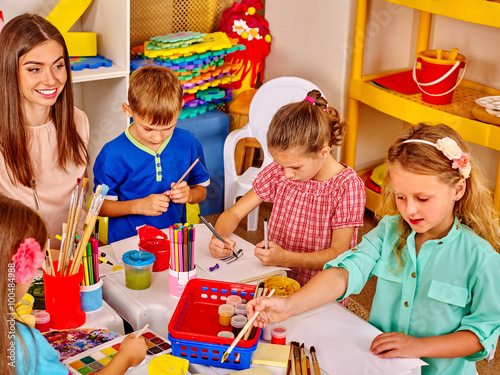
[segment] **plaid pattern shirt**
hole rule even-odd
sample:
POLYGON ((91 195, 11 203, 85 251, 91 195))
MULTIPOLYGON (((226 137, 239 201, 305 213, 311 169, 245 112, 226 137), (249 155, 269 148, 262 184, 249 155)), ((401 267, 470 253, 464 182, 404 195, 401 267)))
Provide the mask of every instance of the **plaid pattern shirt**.
MULTIPOLYGON (((274 204, 269 221, 269 239, 289 251, 303 253, 318 251, 329 248, 331 244, 333 230, 348 227, 355 227, 351 242, 351 249, 357 245, 357 227, 363 226, 363 217, 366 198, 363 182, 352 168, 346 166, 344 170, 332 178, 326 181, 309 180, 305 182, 289 180, 285 177, 283 167, 273 162, 258 174, 253 184, 253 189, 260 199, 274 204)), ((321 270, 301 268, 292 268, 288 275, 303 285, 321 270)))

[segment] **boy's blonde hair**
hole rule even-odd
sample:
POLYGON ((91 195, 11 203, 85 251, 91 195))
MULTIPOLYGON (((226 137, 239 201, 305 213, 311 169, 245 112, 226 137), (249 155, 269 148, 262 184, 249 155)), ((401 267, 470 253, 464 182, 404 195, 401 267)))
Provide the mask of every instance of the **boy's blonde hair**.
POLYGON ((305 100, 288 104, 280 108, 273 117, 268 130, 267 137, 267 143, 268 149, 273 149, 277 151, 283 151, 296 149, 302 150, 305 155, 318 153, 325 144, 331 147, 342 144, 345 134, 345 125, 340 119, 338 111, 332 107, 328 106, 326 99, 322 97, 321 92, 317 90, 312 90, 306 96, 315 103, 305 100))
POLYGON ((140 68, 133 72, 130 77, 128 96, 128 100, 130 108, 133 114, 152 125, 167 125, 174 119, 178 117, 183 105, 183 88, 177 76, 169 68, 153 65, 148 65, 140 68))
MULTIPOLYGON (((447 158, 442 151, 431 145, 416 142, 404 143, 404 141, 412 139, 424 140, 436 143, 438 139, 448 137, 456 141, 462 152, 469 153, 468 146, 456 131, 444 124, 433 126, 421 123, 406 130, 388 150, 387 160, 389 167, 383 184, 382 203, 377 213, 379 217, 386 215, 395 215, 399 213, 396 204, 395 198, 390 186, 390 173, 391 165, 398 163, 407 171, 417 174, 436 176, 442 182, 453 188, 462 177, 458 169, 452 168, 452 161, 447 158)), ((487 186, 482 172, 473 155, 470 155, 470 162, 471 166, 470 177, 466 179, 466 188, 464 196, 454 204, 454 215, 481 237, 487 240, 496 251, 500 250, 500 213, 495 209, 491 192, 487 186)), ((399 238, 395 246, 395 250, 399 265, 402 266, 403 262, 401 255, 401 249, 405 246, 407 237, 411 232, 411 227, 400 217, 399 228, 399 238)))

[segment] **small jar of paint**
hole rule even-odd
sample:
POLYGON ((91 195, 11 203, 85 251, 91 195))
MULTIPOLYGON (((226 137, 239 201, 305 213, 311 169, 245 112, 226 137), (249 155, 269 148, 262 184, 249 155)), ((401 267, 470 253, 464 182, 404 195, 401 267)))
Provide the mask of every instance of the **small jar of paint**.
POLYGON ((236 295, 231 295, 227 297, 226 302, 227 304, 231 304, 231 305, 235 306, 242 303, 242 299, 240 296, 236 295))
POLYGON ((247 317, 243 315, 233 315, 231 319, 232 333, 236 336, 238 335, 247 322, 247 317))
POLYGON ((34 315, 36 323, 35 324, 35 328, 37 329, 41 332, 46 332, 50 330, 50 314, 47 312, 42 311, 44 312, 39 312, 34 315))
POLYGON ((34 316, 30 314, 24 314, 19 317, 19 319, 20 321, 33 328, 35 328, 36 321, 34 316))
POLYGON ((230 326, 231 322, 231 318, 234 314, 234 306, 229 304, 223 304, 218 307, 219 318, 219 324, 223 326, 230 326))
POLYGON ((235 335, 232 332, 228 331, 221 331, 218 333, 218 337, 221 337, 230 338, 234 339, 235 335))
POLYGON ((153 264, 155 261, 155 255, 146 251, 132 250, 123 254, 122 258, 125 268, 125 280, 127 288, 135 290, 141 290, 149 288, 151 285, 151 280, 153 264))
POLYGON ((287 329, 286 327, 282 326, 274 326, 271 331, 271 343, 273 344, 286 345, 287 329))
POLYGON ((246 317, 247 313, 246 308, 246 304, 240 303, 235 306, 235 314, 238 315, 245 315, 246 317))

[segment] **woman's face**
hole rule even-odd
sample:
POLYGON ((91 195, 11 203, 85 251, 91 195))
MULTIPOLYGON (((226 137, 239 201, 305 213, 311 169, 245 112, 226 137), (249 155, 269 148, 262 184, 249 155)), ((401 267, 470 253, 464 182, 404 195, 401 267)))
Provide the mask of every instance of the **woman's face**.
POLYGON ((67 75, 64 58, 64 49, 57 41, 50 40, 35 47, 21 57, 19 61, 18 71, 19 87, 21 92, 23 108, 28 118, 31 111, 43 109, 47 110, 53 105, 64 88, 67 81, 67 75))

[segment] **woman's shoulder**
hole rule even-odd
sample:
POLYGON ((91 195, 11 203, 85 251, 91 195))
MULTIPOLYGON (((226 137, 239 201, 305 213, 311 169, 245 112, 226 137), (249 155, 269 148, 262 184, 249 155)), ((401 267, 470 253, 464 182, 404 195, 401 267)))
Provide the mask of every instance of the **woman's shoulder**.
POLYGON ((89 127, 90 127, 88 118, 85 112, 76 107, 74 107, 74 117, 75 123, 77 130, 84 138, 88 140, 89 136, 89 127))

